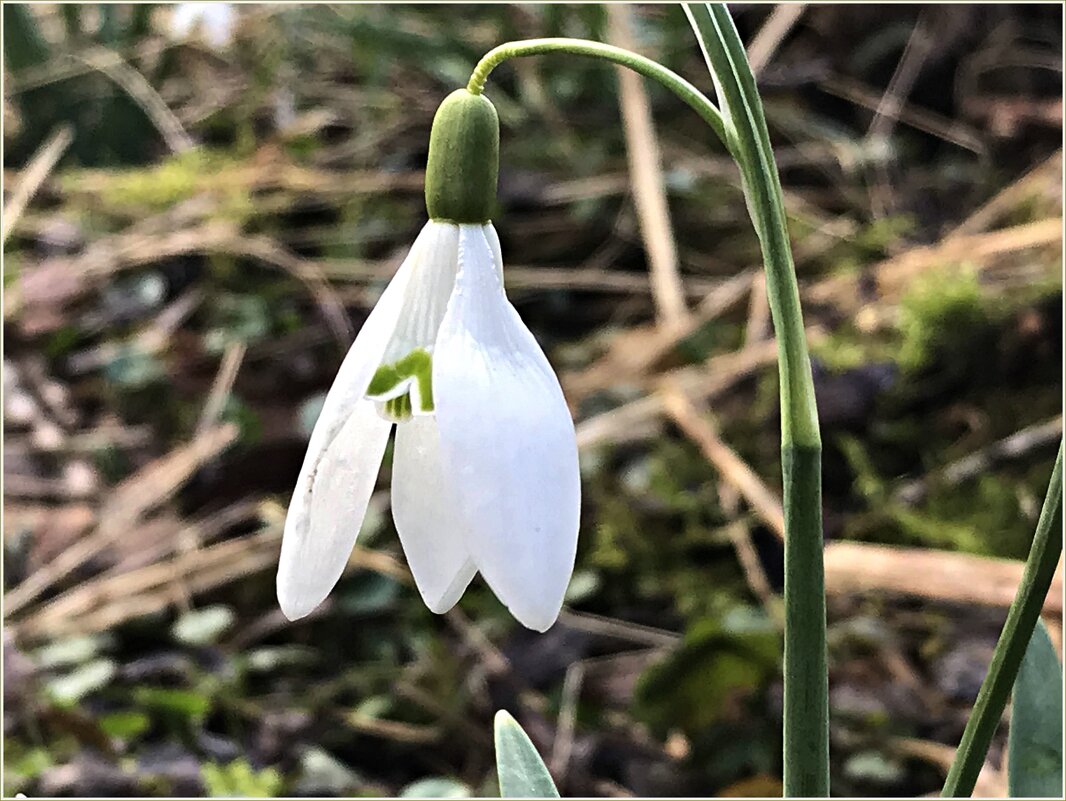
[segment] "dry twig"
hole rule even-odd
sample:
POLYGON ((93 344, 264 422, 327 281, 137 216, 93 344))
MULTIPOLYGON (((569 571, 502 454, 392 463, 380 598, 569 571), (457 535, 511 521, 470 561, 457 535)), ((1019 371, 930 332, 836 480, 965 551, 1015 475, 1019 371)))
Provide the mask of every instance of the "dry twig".
POLYGON ((757 78, 772 58, 788 34, 798 22, 806 9, 806 3, 781 3, 774 6, 756 35, 747 48, 747 56, 753 75, 757 78))
MULTIPOLYGON (((836 542, 827 544, 825 551, 826 592, 837 594, 887 592, 936 600, 1005 608, 1009 606, 1015 595, 1025 564, 1018 560, 992 558, 960 553, 853 542, 836 542)), ((1062 611, 1062 567, 1060 563, 1044 606, 1045 614, 1060 615, 1062 611)))
POLYGON ((722 441, 714 427, 707 418, 685 395, 675 389, 667 388, 663 393, 663 405, 666 412, 689 437, 695 441, 704 455, 716 468, 724 480, 733 485, 749 503, 758 516, 784 541, 785 525, 784 516, 780 503, 753 470, 731 449, 722 441))
POLYGON ((242 341, 229 343, 225 350, 219 368, 204 406, 195 433, 199 435, 216 424, 228 399, 246 351, 246 344, 242 341))
POLYGON ((26 207, 40 186, 51 172, 73 139, 73 130, 68 126, 60 126, 33 156, 24 170, 12 195, 3 210, 1 244, 6 242, 26 207))
POLYGON ((74 54, 74 58, 108 76, 127 93, 148 116, 172 151, 181 152, 194 147, 194 142, 185 131, 178 119, 143 75, 124 61, 119 53, 97 46, 81 53, 74 54))
MULTIPOLYGON (((677 251, 669 215, 661 164, 661 153, 651 116, 650 105, 642 78, 630 70, 619 67, 620 99, 634 199, 650 266, 652 290, 660 323, 666 330, 676 330, 684 325, 688 314, 678 268, 677 251)), ((613 43, 627 50, 636 49, 631 28, 631 9, 628 5, 608 5, 609 37, 613 43)))
POLYGON ((948 486, 954 486, 984 473, 997 461, 1020 458, 1037 448, 1055 445, 1062 438, 1063 422, 1061 415, 1050 420, 1029 426, 974 453, 948 464, 933 475, 910 481, 898 488, 894 495, 896 500, 909 504, 920 503, 928 493, 930 483, 942 482, 948 486))
POLYGON ((99 512, 97 530, 62 553, 55 560, 33 574, 10 592, 5 599, 5 610, 8 615, 16 614, 58 581, 102 551, 112 540, 133 527, 146 512, 167 498, 203 464, 217 456, 236 440, 238 432, 236 425, 228 424, 209 431, 143 468, 114 488, 99 512))

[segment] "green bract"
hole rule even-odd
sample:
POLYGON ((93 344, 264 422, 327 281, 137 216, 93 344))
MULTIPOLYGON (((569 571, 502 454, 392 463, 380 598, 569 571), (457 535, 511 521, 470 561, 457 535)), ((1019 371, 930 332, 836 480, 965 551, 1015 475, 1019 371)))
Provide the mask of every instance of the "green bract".
POLYGON ((482 95, 474 95, 466 89, 459 89, 445 98, 435 115, 431 131, 425 183, 426 206, 431 220, 464 224, 484 224, 490 220, 495 203, 499 154, 499 122, 495 107, 482 95))

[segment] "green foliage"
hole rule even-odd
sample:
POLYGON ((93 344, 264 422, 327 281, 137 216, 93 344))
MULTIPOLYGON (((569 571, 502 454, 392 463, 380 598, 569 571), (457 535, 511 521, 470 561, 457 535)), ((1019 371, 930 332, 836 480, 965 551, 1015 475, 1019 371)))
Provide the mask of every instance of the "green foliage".
POLYGON ((356 617, 379 614, 394 609, 401 595, 402 587, 394 578, 380 574, 366 571, 356 575, 346 586, 340 598, 340 602, 346 614, 356 617))
POLYGON ((839 435, 834 442, 844 455, 854 475, 853 488, 872 511, 850 521, 847 536, 854 539, 933 547, 999 557, 1024 558, 1031 542, 1031 521, 1023 511, 1021 499, 1038 491, 1046 469, 1036 471, 1036 477, 1014 475, 1004 472, 979 475, 966 482, 967 493, 960 493, 957 486, 944 484, 933 474, 928 479, 927 494, 921 504, 913 505, 894 495, 895 481, 884 476, 885 467, 874 463, 870 443, 854 436, 839 435))
POLYGON ((104 374, 109 381, 127 390, 141 389, 158 382, 166 376, 165 366, 154 351, 146 348, 140 340, 133 340, 125 343, 117 344, 109 360, 104 366, 104 374))
POLYGON ((48 684, 48 694, 57 705, 73 705, 85 697, 107 686, 115 676, 118 667, 112 659, 102 658, 85 663, 66 674, 51 680, 48 684))
POLYGON ((840 371, 861 367, 874 362, 889 362, 899 357, 899 337, 895 331, 880 332, 872 335, 857 331, 853 325, 846 322, 835 329, 828 336, 812 344, 812 352, 822 364, 832 371, 840 371))
MULTIPOLYGON (((647 608, 667 607, 680 621, 724 615, 750 592, 732 554, 732 546, 722 527, 725 518, 719 506, 717 481, 699 450, 690 442, 661 437, 638 456, 617 464, 608 462, 591 471, 584 490, 587 505, 598 510, 595 528, 582 533, 580 563, 600 576, 600 591, 585 601, 591 609, 638 604, 647 608)), ((734 430, 731 425, 725 435, 731 441, 746 441, 745 454, 758 452, 762 444, 760 431, 734 430)))
POLYGON ((1039 620, 1028 645, 1014 687, 1007 761, 1009 792, 1012 797, 1057 797, 1063 792, 1063 702, 1062 669, 1043 620, 1039 620))
POLYGON ((908 515, 901 509, 895 515, 906 533, 913 535, 921 542, 995 556, 1024 559, 1030 545, 1032 522, 1025 513, 1019 501, 1034 489, 1028 482, 1009 475, 986 474, 975 478, 967 484, 968 493, 964 495, 956 489, 935 486, 919 514, 908 515))
POLYGON ((199 724, 206 718, 213 705, 212 700, 200 692, 182 689, 144 686, 134 688, 132 697, 138 705, 164 718, 179 724, 199 724))
POLYGON ((54 764, 55 756, 48 748, 36 747, 26 748, 16 741, 5 741, 3 780, 3 797, 12 797, 54 764))
POLYGON ((155 165, 133 169, 112 170, 105 174, 95 171, 68 171, 61 180, 62 189, 75 197, 91 192, 95 202, 103 204, 97 211, 105 211, 113 214, 141 216, 166 210, 201 193, 210 193, 219 203, 218 218, 242 221, 251 213, 252 206, 246 180, 238 173, 247 166, 230 152, 204 148, 196 148, 167 156, 155 165))
POLYGON ((871 262, 883 258, 890 253, 893 247, 901 244, 905 237, 915 229, 915 220, 907 215, 897 215, 876 219, 859 228, 853 236, 846 237, 828 249, 824 257, 837 266, 835 272, 846 273, 854 273, 871 262))
POLYGON ((236 615, 229 606, 215 605, 185 612, 173 625, 172 632, 175 639, 188 645, 201 646, 212 644, 236 622, 236 615))
POLYGON ((758 88, 742 41, 729 10, 721 3, 690 3, 684 7, 714 82, 724 121, 724 131, 718 131, 740 171, 749 217, 761 245, 769 303, 778 345, 778 373, 780 393, 782 504, 785 521, 784 601, 786 618, 784 652, 783 782, 785 795, 818 796, 829 794, 829 741, 825 590, 822 566, 823 535, 821 481, 822 469, 820 423, 780 179, 758 88))
POLYGON ((937 271, 918 281, 901 300, 899 326, 902 338, 898 363, 906 369, 915 372, 938 362, 952 366, 952 359, 965 358, 968 365, 974 357, 973 339, 986 329, 989 319, 976 277, 971 271, 952 273, 937 271))
POLYGON ((10 72, 10 98, 21 118, 18 132, 11 142, 5 142, 5 163, 20 163, 27 159, 43 138, 60 125, 71 124, 75 132, 69 152, 85 166, 143 163, 161 143, 160 135, 142 108, 110 77, 96 69, 69 71, 63 57, 72 49, 93 45, 119 49, 146 33, 147 21, 144 7, 105 5, 98 6, 100 24, 95 31, 85 30, 82 15, 66 11, 64 19, 64 32, 69 41, 62 41, 53 49, 42 32, 38 18, 30 4, 4 3, 3 34, 5 65, 10 72), (19 87, 19 80, 29 77, 37 79, 27 88, 19 87))
POLYGON ((740 345, 740 330, 734 326, 727 326, 717 319, 711 319, 686 336, 677 344, 676 349, 686 362, 693 363, 699 363, 716 353, 721 353, 734 349, 740 345))
POLYGON ((117 712, 102 716, 99 720, 100 727, 108 736, 123 740, 133 740, 146 732, 151 726, 151 719, 145 713, 134 711, 117 712))
POLYGON ((275 768, 267 768, 257 771, 244 759, 238 759, 225 765, 206 763, 201 768, 202 775, 209 797, 263 798, 273 797, 279 794, 282 786, 281 776, 275 768))
POLYGON ((50 55, 47 43, 42 35, 29 4, 9 3, 3 6, 4 57, 7 68, 15 72, 46 62, 50 55))
POLYGON ((494 736, 497 766, 501 797, 506 798, 558 798, 559 794, 547 769, 528 736, 514 718, 507 711, 501 710, 496 713, 494 724, 494 736))
POLYGON ((220 417, 220 422, 231 422, 237 424, 239 431, 239 439, 242 445, 247 446, 254 445, 262 440, 263 432, 263 426, 261 418, 255 409, 236 396, 230 395, 224 403, 220 417))
POLYGON ((662 662, 648 669, 640 679, 635 700, 635 712, 661 736, 676 728, 689 733, 698 733, 727 716, 737 716, 749 697, 766 686, 767 682, 780 671, 780 636, 763 617, 737 612, 722 621, 714 619, 701 620, 690 626, 681 645, 662 662))
POLYGON ((211 324, 204 336, 204 345, 208 351, 221 354, 229 345, 236 343, 253 343, 266 338, 272 329, 272 310, 266 299, 254 294, 236 294, 226 293, 219 296, 214 304, 211 324))
POLYGON ((983 682, 943 786, 942 795, 949 797, 969 795, 973 790, 998 724, 1025 657, 1062 553, 1063 545, 1063 443, 1061 438, 1058 453, 1024 570, 983 682))

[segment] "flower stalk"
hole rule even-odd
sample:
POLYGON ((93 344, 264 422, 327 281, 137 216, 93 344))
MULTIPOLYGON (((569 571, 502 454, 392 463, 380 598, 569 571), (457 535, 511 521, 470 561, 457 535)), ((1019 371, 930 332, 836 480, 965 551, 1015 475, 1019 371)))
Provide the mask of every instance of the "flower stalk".
POLYGON ((514 58, 553 53, 560 53, 597 58, 626 67, 665 86, 698 113, 722 141, 726 141, 725 124, 720 111, 709 99, 692 84, 674 72, 652 60, 633 52, 600 42, 563 38, 541 38, 504 43, 489 51, 477 64, 468 82, 467 89, 471 94, 480 95, 483 91, 486 80, 493 69, 505 61, 514 58))

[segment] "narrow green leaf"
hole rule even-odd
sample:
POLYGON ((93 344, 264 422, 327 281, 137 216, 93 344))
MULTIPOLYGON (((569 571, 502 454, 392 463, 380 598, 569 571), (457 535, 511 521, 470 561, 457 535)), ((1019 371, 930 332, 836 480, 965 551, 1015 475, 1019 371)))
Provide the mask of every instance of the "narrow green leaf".
POLYGON ((740 170, 749 213, 761 245, 765 266, 768 298, 777 339, 780 383, 783 504, 785 519, 785 607, 783 751, 783 784, 786 797, 821 797, 829 795, 828 694, 822 521, 821 516, 821 443, 809 355, 806 344, 799 293, 786 222, 782 191, 759 93, 742 41, 724 4, 691 3, 683 6, 703 51, 724 117, 726 141, 740 170))
POLYGON ((117 40, 120 26, 118 15, 118 9, 114 6, 110 4, 100 4, 99 11, 101 20, 98 32, 98 36, 103 43, 110 46, 115 44, 117 40))
POLYGON ((1042 619, 1034 630, 1021 665, 1014 688, 1008 749, 1008 788, 1011 797, 1061 797, 1063 790, 1063 714, 1062 669, 1042 619))
POLYGON ((984 681, 979 692, 942 790, 942 797, 966 797, 971 795, 1020 668, 1054 575, 1063 548, 1063 442, 1060 447, 1030 551, 1017 592, 1009 610, 984 681))
POLYGON ((502 798, 560 798, 559 793, 547 769, 529 738, 514 718, 507 711, 501 710, 495 715, 494 734, 500 790, 502 798))
POLYGON ((78 4, 70 3, 65 3, 60 6, 61 15, 63 19, 68 41, 75 42, 82 38, 81 14, 82 10, 78 4))
POLYGON ((15 72, 46 62, 50 57, 49 46, 40 31, 37 19, 28 5, 11 3, 3 5, 3 28, 4 62, 8 69, 15 72))

